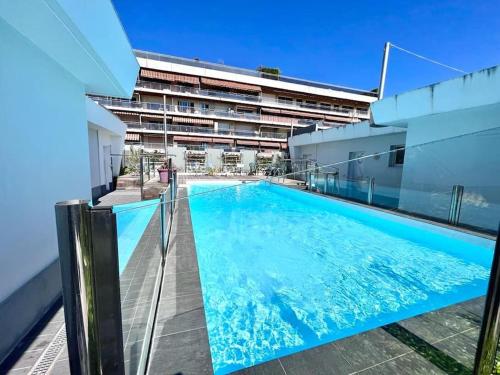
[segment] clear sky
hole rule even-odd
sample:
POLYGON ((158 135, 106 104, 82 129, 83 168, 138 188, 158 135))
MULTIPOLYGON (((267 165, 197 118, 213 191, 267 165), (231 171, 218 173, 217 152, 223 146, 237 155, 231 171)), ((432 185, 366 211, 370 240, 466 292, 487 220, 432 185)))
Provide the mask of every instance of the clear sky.
MULTIPOLYGON (((500 64, 500 1, 452 0, 372 1, 302 1, 286 0, 222 1, 112 0, 134 48, 193 58, 253 69, 260 65, 277 66, 286 75, 364 89, 371 89, 378 86, 383 45, 387 41, 468 72, 500 64)), ((386 94, 398 93, 457 76, 457 73, 420 60, 396 50, 392 50, 389 65, 386 94)))

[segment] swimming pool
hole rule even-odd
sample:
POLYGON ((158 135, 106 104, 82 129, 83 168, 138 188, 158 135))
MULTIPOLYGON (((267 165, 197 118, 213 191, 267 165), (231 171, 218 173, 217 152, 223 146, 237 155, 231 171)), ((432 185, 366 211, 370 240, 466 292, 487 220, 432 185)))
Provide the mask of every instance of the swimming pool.
POLYGON ((159 203, 159 199, 152 199, 154 200, 141 201, 113 206, 113 211, 116 215, 118 243, 119 269, 120 274, 122 273, 126 266, 155 211, 158 206, 150 204, 155 203, 159 203), (130 210, 130 208, 139 208, 135 209, 130 210))
MULTIPOLYGON (((483 295, 486 291, 493 251, 492 241, 363 207, 261 182, 233 187, 189 198, 213 365, 216 374, 222 374, 315 346, 435 309, 483 295)), ((221 187, 213 184, 191 184, 189 194, 197 193, 221 187)))

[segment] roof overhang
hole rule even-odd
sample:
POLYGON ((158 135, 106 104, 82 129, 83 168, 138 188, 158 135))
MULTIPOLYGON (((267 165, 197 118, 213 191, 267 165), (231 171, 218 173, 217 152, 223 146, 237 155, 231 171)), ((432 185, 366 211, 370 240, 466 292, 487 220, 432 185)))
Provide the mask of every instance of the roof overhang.
POLYGON ((377 125, 407 127, 409 121, 413 119, 431 115, 467 110, 496 104, 500 105, 500 71, 499 66, 486 69, 465 75, 461 77, 428 86, 401 94, 385 98, 371 104, 371 110, 372 122, 377 125))
POLYGON ((91 98, 86 97, 86 103, 87 121, 89 125, 98 128, 106 130, 114 136, 118 136, 125 140, 126 129, 127 131, 127 125, 123 122, 116 116, 105 108, 95 102, 91 98))
POLYGON ((15 1, 1 0, 0 5, 0 17, 14 29, 61 66, 83 84, 87 93, 125 98, 130 98, 133 92, 139 67, 123 28, 110 0, 87 0, 83 1, 63 0, 45 0, 15 1))

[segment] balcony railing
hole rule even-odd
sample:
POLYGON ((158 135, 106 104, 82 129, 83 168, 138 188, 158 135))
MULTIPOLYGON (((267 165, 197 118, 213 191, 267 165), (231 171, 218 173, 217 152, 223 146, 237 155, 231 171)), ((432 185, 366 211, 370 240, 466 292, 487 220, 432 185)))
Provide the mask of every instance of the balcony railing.
POLYGON ((173 63, 216 70, 262 78, 270 79, 285 82, 298 84, 308 86, 333 90, 337 90, 370 97, 375 97, 378 95, 372 92, 343 86, 330 84, 281 75, 275 75, 268 73, 223 65, 196 60, 145 51, 133 50, 137 57, 148 59, 173 63))
MULTIPOLYGON (((170 132, 196 133, 205 134, 222 135, 226 136, 264 138, 287 139, 287 133, 271 132, 260 132, 254 131, 234 130, 216 129, 208 127, 204 127, 187 125, 183 125, 167 124, 167 131, 170 132)), ((158 131, 164 131, 164 124, 152 123, 126 122, 129 129, 136 129, 158 131)))
POLYGON ((163 112, 165 107, 165 112, 170 113, 183 113, 197 115, 201 115, 209 117, 218 117, 232 119, 237 119, 257 121, 276 124, 293 126, 294 125, 312 125, 316 124, 319 126, 343 126, 343 123, 336 123, 313 119, 302 119, 271 115, 262 115, 254 113, 243 113, 232 110, 225 111, 173 105, 164 105, 160 103, 145 102, 141 102, 130 100, 105 98, 97 97, 92 97, 93 100, 104 106, 109 106, 160 111, 163 112))
POLYGON ((231 92, 227 92, 208 89, 202 89, 194 87, 167 84, 163 83, 138 80, 135 86, 158 90, 166 90, 175 93, 184 93, 209 97, 214 98, 228 99, 244 101, 248 101, 253 103, 272 104, 274 105, 279 104, 290 108, 299 109, 306 109, 326 111, 333 114, 346 115, 353 117, 359 116, 360 115, 365 116, 368 114, 368 110, 362 109, 348 109, 331 106, 327 106, 321 103, 317 104, 302 102, 304 103, 295 103, 291 101, 280 99, 273 99, 267 98, 257 95, 248 95, 231 92))

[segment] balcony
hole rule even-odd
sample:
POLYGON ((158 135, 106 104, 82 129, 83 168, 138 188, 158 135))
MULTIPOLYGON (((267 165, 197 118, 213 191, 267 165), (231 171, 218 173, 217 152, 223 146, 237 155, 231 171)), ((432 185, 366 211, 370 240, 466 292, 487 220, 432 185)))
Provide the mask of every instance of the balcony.
MULTIPOLYGON (((202 135, 206 134, 237 138, 241 137, 274 139, 283 140, 287 139, 287 133, 271 132, 264 132, 237 130, 230 130, 216 129, 208 127, 204 127, 183 125, 177 125, 167 124, 167 132, 182 133, 189 133, 202 135)), ((129 129, 163 133, 164 129, 164 124, 151 123, 125 122, 129 129)))
POLYGON ((108 107, 119 107, 140 110, 146 110, 162 112, 170 114, 184 114, 236 120, 241 121, 248 121, 258 123, 272 124, 290 126, 296 126, 301 127, 313 125, 317 125, 320 127, 345 126, 345 123, 337 123, 314 119, 306 119, 286 117, 277 115, 264 115, 253 113, 242 113, 231 110, 225 111, 173 105, 164 105, 160 103, 145 102, 97 97, 92 97, 93 100, 102 105, 108 107))
POLYGON ((202 89, 194 87, 167 84, 163 83, 138 80, 135 87, 164 91, 165 90, 171 93, 194 95, 212 99, 226 99, 252 103, 253 104, 267 105, 285 107, 293 109, 312 110, 338 115, 353 117, 364 117, 368 116, 368 110, 362 109, 347 109, 319 104, 305 103, 295 103, 291 101, 276 99, 271 99, 256 95, 250 95, 207 89, 202 89))
POLYGON ((213 63, 179 57, 151 52, 147 51, 135 50, 136 57, 172 63, 221 71, 232 73, 245 75, 253 77, 270 79, 275 81, 279 81, 332 90, 340 91, 370 97, 375 97, 378 95, 370 91, 363 90, 337 85, 281 75, 275 75, 263 72, 213 63))

